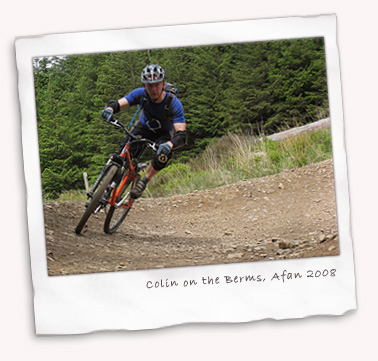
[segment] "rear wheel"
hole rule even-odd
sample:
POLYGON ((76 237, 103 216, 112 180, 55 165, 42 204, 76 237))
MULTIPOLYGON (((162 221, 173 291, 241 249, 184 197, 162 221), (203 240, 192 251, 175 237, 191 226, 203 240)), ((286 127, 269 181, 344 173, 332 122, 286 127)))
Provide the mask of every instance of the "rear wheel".
POLYGON ((133 185, 140 179, 139 173, 135 178, 135 182, 132 182, 132 179, 129 179, 125 184, 121 192, 116 201, 117 204, 123 199, 122 206, 111 206, 107 214, 104 226, 104 232, 108 234, 113 234, 120 226, 126 217, 130 210, 133 202, 133 200, 130 196, 130 192, 133 185))
POLYGON ((118 169, 117 165, 112 165, 109 169, 104 175, 99 185, 90 202, 87 207, 85 212, 81 218, 75 230, 76 234, 80 234, 84 226, 93 212, 100 206, 99 202, 107 187, 111 182, 115 175, 118 169))

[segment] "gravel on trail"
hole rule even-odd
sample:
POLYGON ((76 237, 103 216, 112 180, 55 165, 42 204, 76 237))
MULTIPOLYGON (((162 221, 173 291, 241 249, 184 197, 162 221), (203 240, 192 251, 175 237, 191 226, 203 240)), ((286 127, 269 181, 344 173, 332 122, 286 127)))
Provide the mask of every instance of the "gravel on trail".
POLYGON ((102 212, 91 216, 81 235, 76 235, 74 230, 84 210, 84 202, 44 202, 44 213, 48 272, 49 276, 177 267, 311 257, 334 256, 339 255, 339 249, 333 167, 332 159, 322 162, 257 179, 243 180, 231 185, 165 198, 142 198, 137 200, 124 222, 114 235, 106 235, 103 230, 106 213, 102 212))

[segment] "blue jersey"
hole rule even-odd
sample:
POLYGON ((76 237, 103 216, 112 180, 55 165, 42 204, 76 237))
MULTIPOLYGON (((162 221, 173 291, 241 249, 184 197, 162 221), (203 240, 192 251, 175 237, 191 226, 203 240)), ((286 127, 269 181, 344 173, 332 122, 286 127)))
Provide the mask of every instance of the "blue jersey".
MULTIPOLYGON (((162 131, 169 131, 173 129, 173 123, 186 123, 182 104, 176 96, 173 98, 168 114, 169 119, 165 119, 164 113, 164 108, 169 96, 167 91, 165 97, 162 102, 158 103, 154 103, 147 97, 147 102, 145 105, 140 117, 140 122, 149 129, 151 124, 154 128, 156 123, 157 124, 156 128, 162 131)), ((140 104, 144 98, 145 90, 144 88, 137 88, 130 92, 125 98, 130 105, 140 104)))

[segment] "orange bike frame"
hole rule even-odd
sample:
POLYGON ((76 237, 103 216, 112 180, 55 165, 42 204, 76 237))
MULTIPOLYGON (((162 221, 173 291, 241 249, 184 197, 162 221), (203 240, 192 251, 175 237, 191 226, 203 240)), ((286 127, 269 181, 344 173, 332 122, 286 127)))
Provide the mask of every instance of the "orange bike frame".
MULTIPOLYGON (((123 158, 125 158, 128 164, 128 168, 129 168, 127 175, 123 178, 119 186, 113 190, 113 193, 111 198, 109 202, 113 207, 116 203, 116 200, 118 197, 122 189, 129 178, 131 178, 134 184, 135 178, 135 168, 131 161, 131 159, 129 149, 130 147, 127 143, 120 154, 123 158)), ((127 204, 123 204, 119 207, 126 208, 130 208, 132 204, 132 199, 130 199, 130 200, 127 204)))

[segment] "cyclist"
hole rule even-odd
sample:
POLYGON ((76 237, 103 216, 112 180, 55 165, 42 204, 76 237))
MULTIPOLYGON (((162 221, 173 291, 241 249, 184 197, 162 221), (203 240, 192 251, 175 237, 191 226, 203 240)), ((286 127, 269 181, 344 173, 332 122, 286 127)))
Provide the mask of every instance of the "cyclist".
MULTIPOLYGON (((167 166, 168 161, 172 155, 172 151, 183 146, 186 141, 186 123, 182 105, 178 98, 174 95, 173 99, 169 99, 172 95, 167 91, 164 90, 165 82, 165 73, 162 67, 157 64, 146 65, 141 74, 141 80, 145 87, 135 89, 121 99, 108 103, 102 112, 102 116, 106 122, 110 122, 113 118, 113 114, 118 112, 126 107, 138 104, 142 104, 142 112, 139 120, 131 131, 135 135, 139 135, 153 141, 158 145, 158 149, 147 169, 145 176, 137 182, 130 194, 132 198, 136 199, 141 196, 151 178, 157 174, 160 170, 167 166)), ((140 150, 136 144, 129 149, 132 156, 136 156, 140 150)), ((127 137, 121 143, 119 151, 121 151, 126 143, 127 137)))

